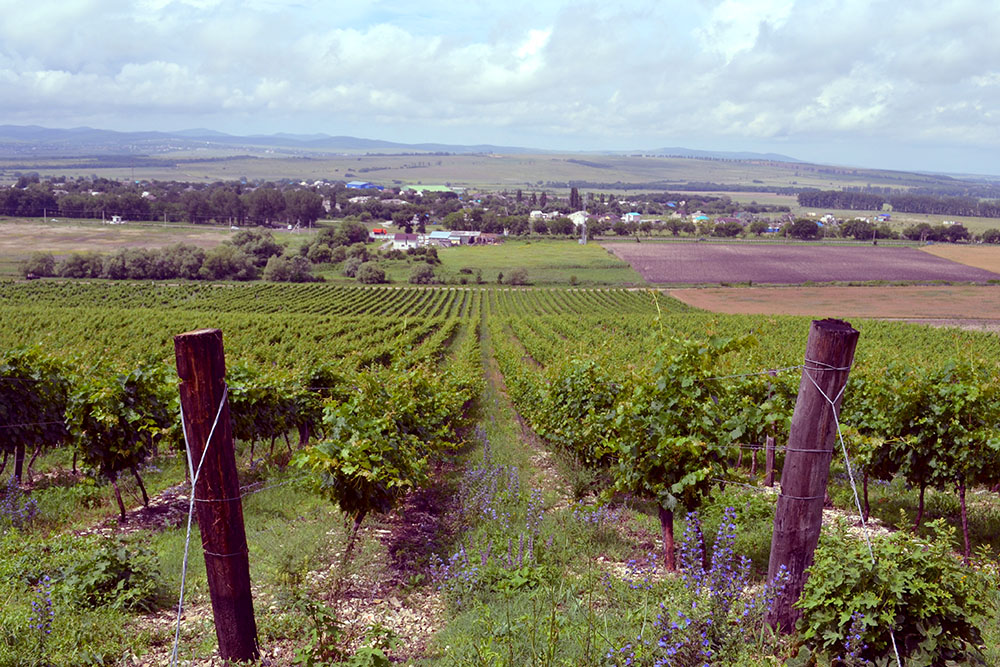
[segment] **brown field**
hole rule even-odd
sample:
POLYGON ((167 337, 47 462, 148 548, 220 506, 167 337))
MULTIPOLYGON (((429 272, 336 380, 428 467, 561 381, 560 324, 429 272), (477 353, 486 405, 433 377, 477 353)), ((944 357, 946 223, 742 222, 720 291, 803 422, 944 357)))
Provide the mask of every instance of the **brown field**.
POLYGON ((670 290, 669 294, 690 305, 714 312, 741 314, 783 314, 816 317, 900 319, 920 321, 929 324, 943 324, 995 330, 1000 326, 1000 286, 955 285, 951 286, 802 287, 740 288, 697 288, 670 290))
POLYGON ((941 258, 990 271, 1000 273, 1000 246, 992 245, 973 245, 935 244, 920 248, 925 252, 941 258))
POLYGON ((728 283, 799 284, 808 282, 919 281, 984 282, 990 280, 1000 280, 1000 273, 961 264, 912 248, 866 246, 848 247, 809 245, 749 245, 702 243, 608 243, 604 246, 620 258, 628 262, 649 282, 683 284, 728 283))

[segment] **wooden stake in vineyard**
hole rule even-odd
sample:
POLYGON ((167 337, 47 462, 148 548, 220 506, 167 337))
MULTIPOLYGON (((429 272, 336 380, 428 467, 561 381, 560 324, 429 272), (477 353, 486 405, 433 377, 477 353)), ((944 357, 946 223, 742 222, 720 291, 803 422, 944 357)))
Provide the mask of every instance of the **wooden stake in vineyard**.
POLYGON ((769 580, 773 580, 784 565, 788 575, 787 583, 768 616, 769 625, 790 632, 801 612, 792 606, 798 600, 806 580, 805 571, 812 563, 822 524, 822 512, 832 456, 837 435, 837 417, 859 334, 849 323, 839 320, 827 319, 812 322, 808 338, 803 371, 789 435, 775 516, 769 566, 769 580))
POLYGON ((177 369, 180 380, 180 395, 191 460, 197 469, 207 448, 193 492, 196 499, 198 524, 200 529, 220 656, 227 661, 250 661, 260 657, 250 584, 248 552, 236 466, 228 401, 225 397, 225 364, 221 330, 209 329, 180 334, 174 338, 177 369), (206 442, 211 431, 211 442, 206 442))

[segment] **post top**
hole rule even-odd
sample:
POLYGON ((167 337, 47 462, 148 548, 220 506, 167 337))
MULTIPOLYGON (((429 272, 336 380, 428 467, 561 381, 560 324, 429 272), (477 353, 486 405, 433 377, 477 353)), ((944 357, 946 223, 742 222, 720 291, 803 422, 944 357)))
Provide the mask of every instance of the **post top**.
POLYGON ((830 318, 819 320, 813 320, 812 324, 816 327, 831 332, 857 332, 849 322, 843 320, 830 318))
POLYGON ((196 337, 210 335, 221 335, 221 330, 217 328, 207 328, 183 333, 174 336, 175 341, 176 339, 184 337, 196 337))

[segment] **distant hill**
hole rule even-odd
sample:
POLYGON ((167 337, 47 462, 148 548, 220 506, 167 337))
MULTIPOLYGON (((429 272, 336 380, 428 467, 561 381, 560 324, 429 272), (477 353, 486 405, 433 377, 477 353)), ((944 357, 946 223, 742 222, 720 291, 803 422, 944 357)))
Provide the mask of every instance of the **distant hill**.
POLYGON ((146 131, 142 132, 120 132, 83 127, 68 129, 54 129, 35 126, 0 125, 0 157, 23 157, 27 155, 57 157, 113 155, 152 155, 175 151, 213 148, 250 150, 255 149, 277 149, 285 153, 318 154, 362 151, 465 154, 476 153, 497 153, 512 154, 544 151, 519 147, 487 145, 457 145, 433 143, 408 144, 374 139, 318 134, 305 135, 285 133, 269 135, 238 136, 205 129, 190 129, 171 132, 146 131))
POLYGON ((801 163, 804 161, 781 154, 771 153, 739 152, 721 151, 710 151, 696 150, 679 147, 656 148, 651 151, 644 151, 644 153, 658 156, 715 159, 758 161, 761 160, 778 162, 801 163))
MULTIPOLYGON (((496 154, 548 154, 557 152, 541 149, 486 144, 464 145, 436 143, 421 143, 411 144, 348 136, 333 136, 321 133, 313 134, 280 133, 268 135, 237 136, 202 128, 165 132, 154 131, 122 132, 81 127, 69 129, 54 129, 35 126, 0 125, 0 157, 22 157, 26 155, 56 157, 116 155, 153 155, 176 151, 211 148, 238 149, 251 152, 255 149, 276 149, 284 153, 316 155, 361 151, 405 153, 496 154)), ((801 162, 793 157, 769 153, 706 151, 675 147, 636 151, 580 151, 589 154, 622 155, 635 154, 695 158, 789 162, 801 162)), ((557 151, 566 154, 574 151, 557 151)))

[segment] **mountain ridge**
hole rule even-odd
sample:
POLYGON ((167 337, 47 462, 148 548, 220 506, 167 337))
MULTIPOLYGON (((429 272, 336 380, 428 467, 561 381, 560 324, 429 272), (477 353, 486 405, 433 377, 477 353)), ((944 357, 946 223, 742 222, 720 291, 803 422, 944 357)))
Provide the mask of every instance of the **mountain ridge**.
POLYGON ((204 128, 192 128, 173 131, 143 131, 123 132, 82 126, 67 129, 25 125, 0 125, 0 157, 24 156, 27 144, 32 144, 31 153, 63 157, 93 155, 162 153, 176 150, 205 148, 213 146, 230 148, 237 146, 280 149, 313 153, 327 151, 383 151, 440 153, 557 154, 624 155, 633 154, 735 160, 761 160, 796 163, 803 161, 776 153, 760 153, 741 151, 709 151, 676 147, 651 149, 597 151, 593 150, 572 151, 486 144, 463 145, 434 142, 407 143, 323 133, 301 134, 280 132, 272 134, 234 135, 204 128))

